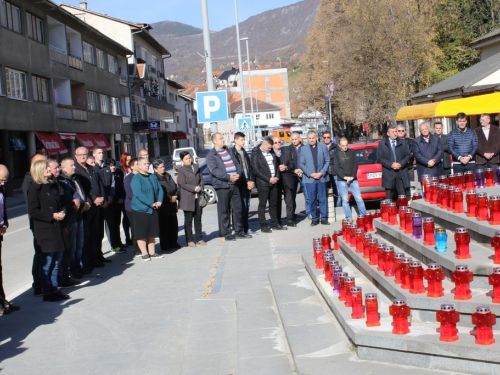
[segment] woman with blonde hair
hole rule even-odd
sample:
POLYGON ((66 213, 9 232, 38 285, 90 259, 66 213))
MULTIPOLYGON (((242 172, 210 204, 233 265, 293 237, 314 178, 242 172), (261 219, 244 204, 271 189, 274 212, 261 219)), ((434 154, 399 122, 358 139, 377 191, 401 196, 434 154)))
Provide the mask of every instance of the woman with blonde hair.
POLYGON ((63 221, 65 217, 65 212, 60 199, 60 194, 58 185, 55 181, 45 160, 40 160, 33 163, 31 167, 30 172, 33 181, 29 187, 28 192, 28 211, 30 216, 33 221, 33 227, 34 239, 42 251, 41 262, 40 279, 44 301, 53 302, 71 298, 63 293, 58 289, 58 275, 60 259, 63 251, 70 248, 70 241, 65 227, 63 221))

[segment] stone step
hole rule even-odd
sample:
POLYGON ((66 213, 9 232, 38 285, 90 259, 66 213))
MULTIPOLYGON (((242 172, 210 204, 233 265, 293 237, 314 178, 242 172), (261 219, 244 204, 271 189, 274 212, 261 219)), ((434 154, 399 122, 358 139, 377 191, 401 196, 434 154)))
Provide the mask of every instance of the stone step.
MULTIPOLYGON (((459 340, 451 343, 440 341, 436 330, 440 323, 421 321, 418 314, 412 314, 410 333, 405 335, 392 334, 392 318, 388 312, 392 302, 342 255, 336 252, 336 258, 341 259, 350 275, 356 277, 356 285, 361 286, 364 294, 368 292, 378 292, 379 308, 381 327, 366 327, 364 319, 351 319, 351 309, 344 306, 344 302, 339 301, 331 286, 324 281, 324 276, 321 270, 316 270, 313 256, 304 255, 303 259, 307 272, 353 344, 359 358, 364 359, 383 361, 420 367, 430 369, 434 369, 471 374, 498 374, 500 370, 500 344, 496 343, 488 346, 476 345, 468 327, 457 326, 459 333, 459 340)), ((494 336, 500 337, 500 331, 494 330, 494 336)))
MULTIPOLYGON (((454 294, 450 292, 456 286, 448 278, 443 281, 444 296, 436 298, 429 297, 425 294, 413 294, 406 290, 401 288, 400 284, 394 284, 394 277, 385 277, 383 271, 377 271, 377 266, 369 265, 368 259, 364 259, 362 253, 356 253, 355 249, 340 238, 339 243, 343 254, 349 261, 345 266, 349 267, 353 265, 372 283, 381 291, 387 295, 390 299, 397 298, 403 298, 412 309, 418 310, 419 317, 423 321, 435 322, 436 315, 435 314, 443 303, 454 303, 455 309, 461 313, 461 325, 468 326, 472 326, 470 314, 475 313, 477 305, 486 305, 490 306, 492 312, 500 316, 500 304, 493 304, 490 289, 476 288, 471 288, 472 299, 466 301, 454 300, 454 294)), ((399 247, 395 246, 395 252, 403 252, 408 256, 412 256, 399 247)), ((382 242, 384 239, 376 235, 372 236, 382 242)), ((336 259, 339 252, 334 252, 336 259)), ((426 269, 425 263, 422 268, 426 269)))
POLYGON ((413 239, 411 234, 406 234, 399 229, 399 225, 391 225, 384 223, 379 219, 375 219, 373 222, 378 234, 389 242, 402 249, 411 256, 421 261, 426 264, 433 262, 439 263, 445 271, 448 278, 451 278, 451 273, 455 270, 455 266, 462 264, 467 265, 474 274, 474 281, 471 285, 475 287, 479 287, 488 288, 488 282, 487 277, 493 272, 493 268, 498 266, 493 263, 492 257, 494 253, 491 249, 472 240, 470 246, 471 259, 456 259, 454 252, 456 247, 452 231, 448 232, 447 251, 443 253, 439 253, 435 250, 435 246, 425 246, 422 239, 413 239))
MULTIPOLYGON (((459 214, 440 208, 436 205, 426 202, 422 199, 411 202, 411 207, 420 212, 421 212, 423 217, 427 216, 434 217, 436 225, 441 226, 449 230, 453 231, 458 227, 464 227, 468 229, 472 239, 486 246, 490 247, 490 241, 496 231, 500 230, 500 225, 492 225, 485 221, 479 221, 474 217, 467 217, 466 214, 459 214)), ((495 195, 500 195, 500 186, 498 187, 494 187, 479 189, 476 192, 486 192, 488 196, 495 195)), ((466 205, 464 199, 464 209, 466 205)))
MULTIPOLYGON (((334 368, 336 362, 342 360, 343 356, 350 359, 353 355, 349 341, 327 305, 325 303, 303 266, 294 266, 269 271, 268 275, 277 307, 296 369, 297 373, 311 375, 316 374, 320 375, 331 372, 334 368)), ((351 361, 347 360, 343 362, 349 363, 351 361)))

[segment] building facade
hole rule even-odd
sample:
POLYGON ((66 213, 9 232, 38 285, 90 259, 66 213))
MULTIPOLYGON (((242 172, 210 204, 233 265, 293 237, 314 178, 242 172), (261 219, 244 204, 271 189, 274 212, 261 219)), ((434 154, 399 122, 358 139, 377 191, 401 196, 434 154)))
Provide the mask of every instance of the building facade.
POLYGON ((6 164, 13 177, 19 177, 27 171, 30 156, 38 150, 43 150, 51 156, 61 156, 72 155, 76 147, 83 145, 90 149, 99 143, 115 157, 126 148, 125 139, 133 133, 130 123, 130 95, 127 76, 119 73, 127 71, 127 56, 133 52, 114 41, 49 0, 41 0, 36 2, 16 0, 0 0, 0 114, 0 163, 6 164))

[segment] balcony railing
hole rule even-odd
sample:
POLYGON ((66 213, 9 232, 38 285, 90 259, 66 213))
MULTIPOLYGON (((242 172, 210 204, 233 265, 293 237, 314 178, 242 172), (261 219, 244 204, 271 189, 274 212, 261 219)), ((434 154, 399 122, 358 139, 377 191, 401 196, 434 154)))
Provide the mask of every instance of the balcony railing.
POLYGON ((123 75, 120 75, 119 78, 119 83, 124 86, 127 86, 127 77, 123 75))
POLYGON ((79 70, 83 70, 83 63, 81 58, 75 56, 69 55, 68 54, 68 58, 69 66, 79 70))
POLYGON ((64 65, 68 65, 68 56, 65 51, 58 49, 58 48, 51 45, 50 48, 50 56, 51 60, 60 63, 64 65))
POLYGON ((175 106, 163 100, 161 100, 154 98, 150 96, 146 96, 146 104, 153 107, 163 109, 170 112, 175 112, 175 106))
POLYGON ((87 110, 79 108, 72 107, 71 105, 63 105, 59 104, 56 108, 56 117, 62 119, 80 121, 88 121, 88 114, 87 110))

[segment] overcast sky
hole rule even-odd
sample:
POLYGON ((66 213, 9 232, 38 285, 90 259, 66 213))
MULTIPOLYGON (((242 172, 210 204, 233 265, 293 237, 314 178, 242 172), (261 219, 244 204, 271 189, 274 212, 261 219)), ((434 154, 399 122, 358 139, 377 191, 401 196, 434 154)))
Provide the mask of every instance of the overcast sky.
MULTIPOLYGON (((92 0, 88 0, 88 9, 114 17, 138 23, 152 23, 162 21, 175 21, 202 28, 201 11, 201 0, 92 0)), ((208 0, 209 20, 210 29, 214 31, 219 31, 235 24, 234 0, 208 0)), ((277 8, 298 2, 300 0, 238 0, 238 13, 240 22, 245 20, 252 16, 268 10, 277 8)), ((80 2, 79 0, 65 0, 64 3, 78 6, 80 2)))

